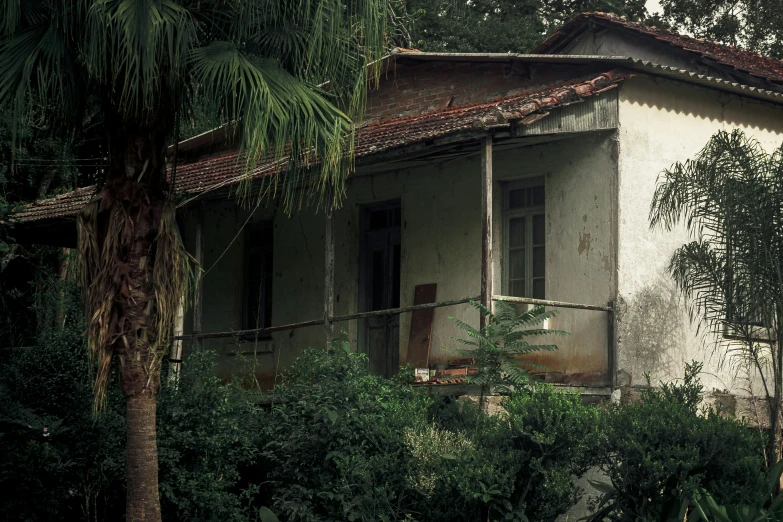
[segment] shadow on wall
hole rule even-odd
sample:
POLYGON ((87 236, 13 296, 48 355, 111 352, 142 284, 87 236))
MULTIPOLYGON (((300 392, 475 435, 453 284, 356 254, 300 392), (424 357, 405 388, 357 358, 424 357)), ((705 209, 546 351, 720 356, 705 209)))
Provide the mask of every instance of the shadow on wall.
POLYGON ((645 384, 644 374, 649 372, 653 382, 679 376, 686 359, 685 346, 686 342, 683 306, 676 288, 672 285, 659 284, 646 286, 627 301, 621 298, 619 310, 618 333, 619 349, 618 362, 620 386, 636 386, 645 384))

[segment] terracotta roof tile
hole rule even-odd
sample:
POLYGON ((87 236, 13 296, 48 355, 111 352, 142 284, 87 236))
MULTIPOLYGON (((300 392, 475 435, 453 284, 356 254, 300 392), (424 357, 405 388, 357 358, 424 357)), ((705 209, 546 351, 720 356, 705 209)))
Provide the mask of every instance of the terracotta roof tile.
MULTIPOLYGON (((534 120, 543 111, 573 103, 613 88, 632 74, 616 70, 601 74, 565 81, 538 91, 514 95, 475 105, 446 109, 421 115, 395 118, 368 124, 358 131, 355 149, 357 159, 369 157, 379 153, 421 142, 466 131, 490 128, 508 124, 511 120, 521 120, 532 115, 534 120)), ((176 190, 183 193, 195 194, 235 184, 243 178, 244 163, 236 150, 186 163, 179 163, 176 172, 176 190)), ((94 187, 87 187, 62 195, 32 203, 13 215, 12 219, 22 224, 41 220, 74 216, 89 200, 94 191, 94 187)), ((257 178, 274 172, 275 164, 268 163, 258 166, 253 172, 252 177, 257 178)))
POLYGON ((28 222, 54 218, 71 217, 89 201, 95 192, 95 186, 90 186, 77 189, 73 191, 45 199, 36 201, 27 205, 20 211, 14 214, 14 220, 20 222, 28 222))
POLYGON ((568 21, 565 25, 532 51, 531 54, 545 54, 555 52, 583 30, 591 20, 601 21, 652 37, 684 50, 699 54, 720 64, 732 67, 740 71, 778 83, 783 83, 783 61, 768 57, 736 47, 680 34, 664 29, 642 25, 610 13, 593 12, 580 14, 568 21))

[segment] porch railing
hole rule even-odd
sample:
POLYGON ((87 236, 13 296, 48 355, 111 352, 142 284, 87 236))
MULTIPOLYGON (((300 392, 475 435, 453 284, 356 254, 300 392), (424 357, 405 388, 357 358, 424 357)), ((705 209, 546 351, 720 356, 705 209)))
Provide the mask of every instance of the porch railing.
MULTIPOLYGON (((172 341, 201 341, 205 339, 234 338, 240 338, 253 335, 259 335, 316 326, 322 326, 327 322, 332 324, 375 317, 393 316, 418 310, 439 308, 459 305, 480 300, 477 296, 472 297, 373 311, 330 317, 326 320, 322 318, 263 328, 204 333, 195 331, 191 334, 172 336, 172 341)), ((611 301, 606 305, 595 305, 552 300, 496 295, 492 300, 513 303, 528 304, 536 306, 541 305, 554 308, 562 308, 602 312, 607 314, 609 339, 608 354, 608 373, 611 378, 612 385, 616 386, 616 357, 617 353, 616 344, 616 316, 617 310, 616 301, 611 301)))

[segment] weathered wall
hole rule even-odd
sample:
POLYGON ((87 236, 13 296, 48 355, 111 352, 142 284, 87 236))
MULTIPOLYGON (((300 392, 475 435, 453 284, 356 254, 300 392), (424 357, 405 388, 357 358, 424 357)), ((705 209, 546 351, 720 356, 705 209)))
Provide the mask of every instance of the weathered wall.
POLYGON ((719 78, 731 79, 725 72, 720 69, 695 60, 692 53, 675 47, 668 43, 626 31, 614 29, 605 29, 593 31, 586 31, 560 54, 600 56, 614 56, 629 57, 654 63, 691 71, 719 78))
POLYGON ((678 82, 638 77, 625 83, 620 91, 619 166, 619 224, 618 277, 621 306, 618 367, 621 372, 621 384, 639 385, 644 383, 643 373, 650 372, 653 382, 681 377, 685 362, 696 359, 705 363, 702 379, 707 391, 727 389, 733 393, 746 394, 750 384, 757 394, 756 383, 748 380, 742 368, 729 364, 722 355, 726 349, 715 349, 715 338, 710 336, 702 340, 689 320, 685 304, 666 270, 670 258, 675 249, 690 240, 683 227, 671 232, 649 229, 648 213, 659 173, 677 161, 684 161, 695 156, 716 131, 740 128, 757 139, 770 153, 783 142, 783 111, 778 107, 678 82))
MULTIPOLYGON (((438 283, 438 301, 478 295, 480 271, 480 206, 479 155, 437 165, 373 175, 357 175, 349 183, 343 207, 335 213, 336 256, 335 315, 356 312, 358 299, 359 219, 361 204, 400 198, 402 207, 401 306, 411 305, 416 284, 438 283)), ((546 179, 547 298, 602 305, 612 298, 615 282, 613 234, 614 198, 612 190, 616 173, 613 130, 535 146, 497 151, 494 158, 495 180, 496 252, 501 252, 501 181, 541 175, 546 179)), ((250 220, 274 218, 274 292, 273 325, 280 325, 322 317, 323 266, 323 214, 307 208, 289 217, 277 208, 259 208, 250 220)), ((240 329, 241 317, 244 235, 238 232, 251 211, 238 208, 231 200, 209 202, 205 216, 205 265, 209 270, 204 279, 204 332, 240 329)), ((584 383, 605 380, 607 363, 607 322, 606 313, 564 310, 549 326, 571 332, 570 337, 553 339, 561 349, 540 359, 561 380, 584 383)), ((272 343, 259 344, 258 364, 262 374, 270 375, 290 364, 303 348, 323 345, 323 328, 313 327, 275 334, 272 343)), ((478 322, 478 312, 466 305, 435 310, 431 359, 438 361, 459 356, 448 350, 460 348, 453 339, 459 332, 447 317, 454 316, 473 324, 478 322)), ((236 368, 235 344, 230 340, 207 340, 205 344, 222 354, 220 372, 224 376, 236 368)), ((404 365, 408 341, 410 313, 401 316, 400 359, 404 365)), ((356 322, 338 324, 356 346, 357 331, 356 322)), ((185 217, 188 243, 192 242, 192 214, 185 217)), ((498 259, 496 287, 500 293, 501 265, 498 259)), ((184 331, 191 331, 189 317, 184 331)), ((242 347, 252 351, 251 342, 242 347)))

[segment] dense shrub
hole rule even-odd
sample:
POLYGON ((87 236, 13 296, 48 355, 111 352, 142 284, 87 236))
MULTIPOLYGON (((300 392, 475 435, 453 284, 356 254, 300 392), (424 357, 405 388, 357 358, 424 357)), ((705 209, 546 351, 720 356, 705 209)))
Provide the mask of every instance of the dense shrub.
POLYGON ((333 520, 425 520, 431 522, 493 520, 553 520, 579 500, 572 479, 589 468, 590 451, 598 439, 598 411, 582 404, 579 396, 559 393, 549 386, 537 385, 516 392, 502 402, 507 413, 488 417, 471 401, 433 400, 407 385, 368 375, 366 358, 341 348, 329 350, 307 350, 272 396, 276 402, 264 424, 266 470, 271 487, 267 492, 271 504, 284 521, 333 520))
MULTIPOLYGON (((110 384, 106 410, 94 416, 91 367, 84 344, 82 314, 77 286, 43 274, 37 297, 39 332, 35 348, 7 350, 0 366, 0 520, 118 520, 123 518, 125 499, 124 398, 117 382, 110 384)), ((158 422, 161 505, 165 516, 174 519, 199 520, 245 520, 253 514, 252 485, 240 480, 240 468, 250 466, 259 452, 260 412, 255 405, 257 394, 235 381, 223 384, 215 377, 213 352, 192 353, 185 361, 178 388, 165 379, 158 405, 158 422)))
POLYGON ((405 435, 407 429, 421 430, 425 428, 428 400, 409 386, 368 374, 366 357, 352 353, 340 346, 330 350, 307 349, 285 377, 284 382, 272 395, 274 403, 264 425, 264 456, 271 486, 268 492, 274 511, 285 521, 331 520, 398 520, 404 518, 405 507, 411 502, 406 496, 407 465, 405 435))
POLYGON ((643 391, 639 401, 611 408, 607 415, 606 429, 599 457, 600 464, 612 485, 599 508, 595 518, 622 521, 658 520, 679 509, 683 499, 692 498, 698 487, 706 488, 720 504, 752 504, 759 501, 758 496, 763 489, 763 441, 758 432, 751 431, 745 423, 725 416, 711 408, 700 410, 702 388, 697 378, 701 365, 694 364, 687 366, 683 383, 662 384, 659 388, 649 387, 643 391))
POLYGON ((159 476, 162 516, 169 520, 208 521, 217 520, 229 522, 245 520, 254 512, 252 501, 258 487, 242 479, 240 471, 255 463, 259 451, 262 423, 262 412, 256 404, 259 396, 250 382, 245 382, 239 377, 225 383, 216 377, 214 351, 194 352, 187 357, 177 387, 170 381, 164 381, 158 404, 158 432, 159 476))
POLYGON ((597 447, 601 434, 599 409, 584 405, 578 393, 557 392, 551 385, 537 384, 517 391, 503 401, 509 431, 508 438, 511 447, 518 456, 519 470, 515 479, 515 501, 524 503, 528 519, 540 521, 553 520, 559 515, 564 513, 579 501, 582 493, 573 481, 587 471, 596 458, 597 447))
MULTIPOLYGON (((83 343, 81 315, 76 287, 64 284, 55 291, 38 297, 37 302, 63 320, 59 328, 42 328, 34 348, 16 349, 7 354, 0 371, 0 520, 17 520, 117 519, 122 517, 124 498, 124 423, 121 394, 116 386, 111 387, 106 411, 97 416, 92 415, 92 393, 90 369, 83 343)), ((47 315, 39 312, 39 322, 53 323, 47 315)))

